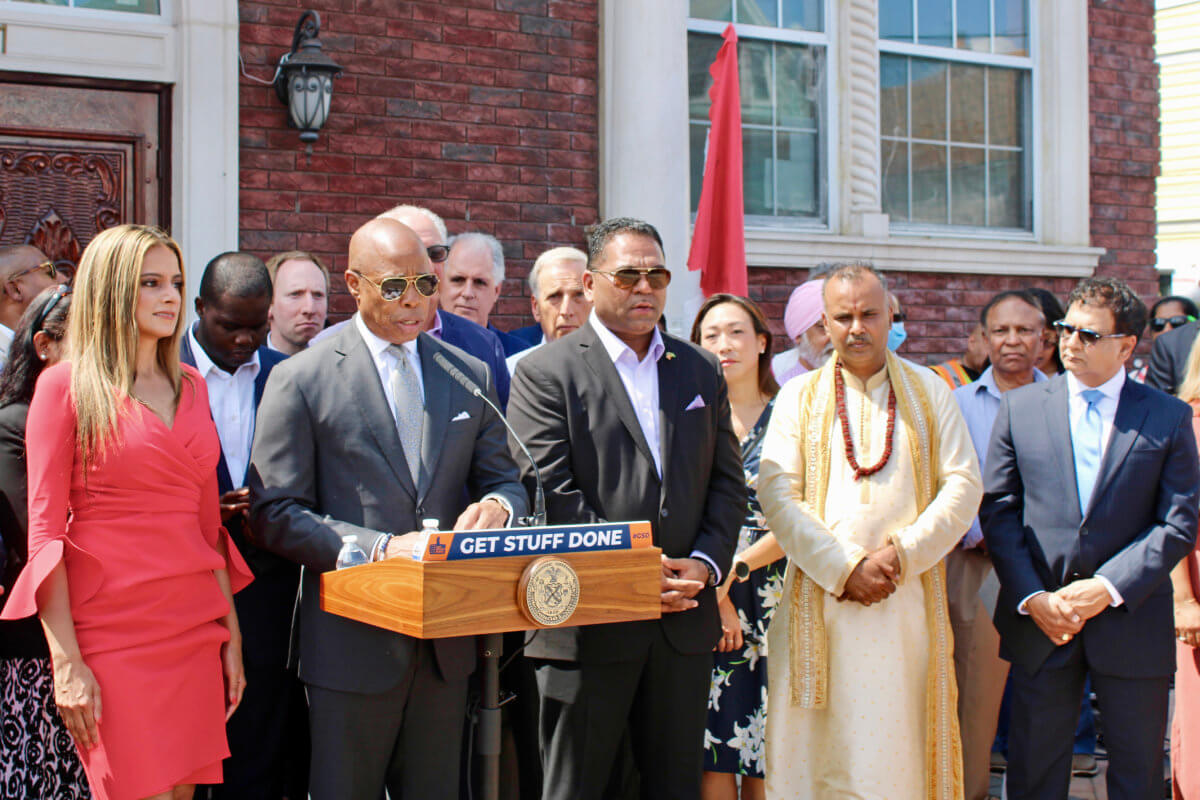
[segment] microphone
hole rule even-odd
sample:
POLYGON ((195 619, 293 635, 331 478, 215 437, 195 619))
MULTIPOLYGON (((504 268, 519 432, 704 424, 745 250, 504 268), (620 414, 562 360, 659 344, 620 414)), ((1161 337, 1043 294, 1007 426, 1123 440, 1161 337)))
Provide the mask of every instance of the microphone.
POLYGON ((536 483, 533 514, 518 520, 521 524, 543 526, 547 524, 547 518, 542 481, 538 467, 524 443, 509 423, 500 408, 494 404, 475 382, 446 358, 441 352, 434 352, 433 359, 437 365, 470 394, 481 399, 496 412, 501 421, 517 443, 530 463, 534 474, 536 483))

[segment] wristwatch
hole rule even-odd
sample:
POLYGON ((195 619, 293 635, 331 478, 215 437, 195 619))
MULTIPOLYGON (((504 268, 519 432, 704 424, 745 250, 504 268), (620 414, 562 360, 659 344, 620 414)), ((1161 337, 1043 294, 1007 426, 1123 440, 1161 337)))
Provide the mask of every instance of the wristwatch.
POLYGON ((698 559, 704 564, 708 574, 706 585, 708 587, 714 587, 718 585, 718 576, 715 567, 706 560, 702 559, 698 559))
POLYGON ((747 562, 736 558, 732 563, 732 567, 735 579, 739 582, 744 582, 748 580, 751 571, 747 562))

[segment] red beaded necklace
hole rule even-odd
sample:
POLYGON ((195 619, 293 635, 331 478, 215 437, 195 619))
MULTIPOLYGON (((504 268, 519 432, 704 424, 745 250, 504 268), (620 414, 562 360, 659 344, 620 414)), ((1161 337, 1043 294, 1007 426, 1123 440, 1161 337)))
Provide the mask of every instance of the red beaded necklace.
POLYGON ((896 397, 894 389, 889 383, 886 436, 885 448, 881 458, 875 465, 864 468, 860 466, 855 456, 845 399, 845 390, 841 364, 835 366, 835 388, 836 408, 843 435, 845 457, 855 473, 855 480, 870 476, 880 471, 888 462, 892 453, 893 438, 896 415, 896 397))

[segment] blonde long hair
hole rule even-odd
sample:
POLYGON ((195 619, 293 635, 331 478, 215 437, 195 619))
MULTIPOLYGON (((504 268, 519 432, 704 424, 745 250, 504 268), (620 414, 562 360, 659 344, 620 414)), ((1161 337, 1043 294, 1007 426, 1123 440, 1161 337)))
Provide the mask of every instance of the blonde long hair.
MULTIPOLYGON (((141 271, 146 253, 153 247, 162 246, 173 252, 183 273, 183 258, 178 244, 165 232, 153 226, 127 224, 104 230, 91 241, 83 253, 74 283, 73 301, 68 320, 69 358, 72 364, 71 388, 77 419, 76 432, 85 470, 114 442, 121 404, 133 395, 139 337, 136 316, 141 271)), ((182 309, 172 335, 158 341, 156 362, 173 384, 177 402, 181 385, 179 346, 184 317, 182 309)))

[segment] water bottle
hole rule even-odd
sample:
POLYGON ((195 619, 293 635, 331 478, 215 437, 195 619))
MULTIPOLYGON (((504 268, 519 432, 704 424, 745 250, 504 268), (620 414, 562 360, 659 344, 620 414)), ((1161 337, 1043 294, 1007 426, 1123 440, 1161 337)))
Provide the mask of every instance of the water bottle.
POLYGON ((363 565, 369 563, 369 559, 367 553, 357 544, 357 536, 351 535, 343 537, 343 544, 339 552, 336 563, 336 568, 340 570, 346 568, 363 565))
POLYGON ((413 556, 414 560, 422 560, 424 555, 427 551, 428 543, 431 537, 439 532, 439 520, 430 518, 422 520, 422 529, 419 537, 413 545, 413 556))

